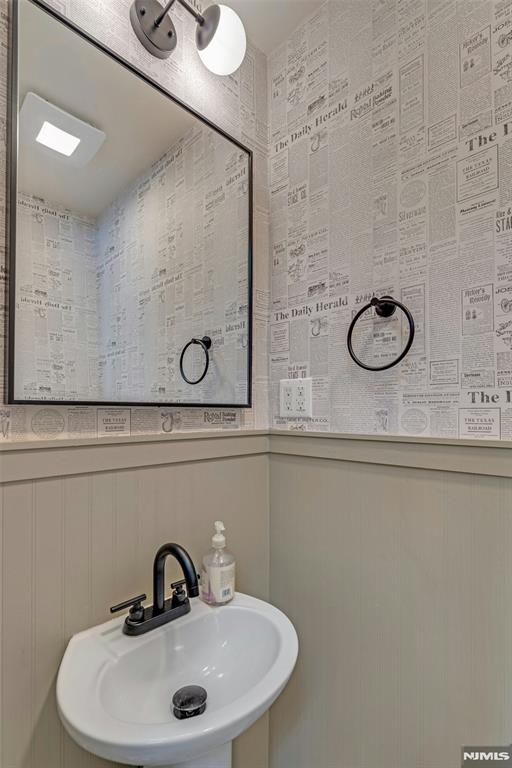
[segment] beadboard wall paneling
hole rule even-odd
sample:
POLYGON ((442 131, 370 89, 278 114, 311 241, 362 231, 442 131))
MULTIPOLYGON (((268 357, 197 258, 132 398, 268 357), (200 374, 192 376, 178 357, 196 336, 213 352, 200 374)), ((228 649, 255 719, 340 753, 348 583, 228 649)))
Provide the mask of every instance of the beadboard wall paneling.
MULTIPOLYGON (((301 641, 298 670, 271 714, 271 767, 367 768, 371 763, 386 768, 455 765, 462 742, 503 743, 512 713, 512 671, 507 660, 512 633, 510 547, 512 543, 510 449, 504 443, 488 446, 452 441, 345 436, 274 434, 177 436, 170 440, 144 438, 122 442, 21 445, 0 451, 9 463, 0 492, 2 572, 0 765, 4 768, 72 768, 101 765, 63 736, 55 709, 53 684, 68 636, 107 618, 109 604, 142 590, 151 590, 151 562, 161 541, 172 538, 188 546, 197 562, 208 545, 212 520, 222 517, 228 526, 230 544, 237 555, 239 588, 275 602, 295 622, 301 641)), ((266 768, 267 725, 264 720, 235 744, 236 768, 266 768)))
POLYGON ((369 768, 449 768, 459 765, 462 744, 509 744, 512 718, 512 558, 512 478, 450 472, 296 455, 271 454, 270 600, 286 612, 298 630, 300 646, 297 668, 289 684, 270 712, 270 768, 369 768))
MULTIPOLYGON (((54 686, 60 661, 70 635, 109 619, 109 606, 142 590, 151 596, 153 556, 163 541, 177 540, 189 550, 197 566, 209 546, 213 521, 220 518, 226 523, 231 547, 237 552, 238 589, 268 599, 268 456, 263 454, 105 471, 4 483, 0 488, 2 554, 1 607, 1 714, 0 765, 4 768, 95 768, 111 766, 81 751, 64 733, 56 710, 54 686)), ((235 768, 266 768, 268 740, 266 716, 235 744, 235 768)), ((167 584, 178 576, 177 566, 169 559, 166 577, 167 584)))

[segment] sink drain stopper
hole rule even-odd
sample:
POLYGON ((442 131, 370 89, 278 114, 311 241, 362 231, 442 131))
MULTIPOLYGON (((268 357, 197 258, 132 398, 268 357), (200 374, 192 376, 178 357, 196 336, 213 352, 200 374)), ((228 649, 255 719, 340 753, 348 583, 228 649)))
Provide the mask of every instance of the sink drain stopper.
POLYGON ((172 699, 173 713, 177 719, 184 719, 194 717, 203 713, 206 708, 207 691, 200 686, 194 685, 183 687, 176 691, 172 699))

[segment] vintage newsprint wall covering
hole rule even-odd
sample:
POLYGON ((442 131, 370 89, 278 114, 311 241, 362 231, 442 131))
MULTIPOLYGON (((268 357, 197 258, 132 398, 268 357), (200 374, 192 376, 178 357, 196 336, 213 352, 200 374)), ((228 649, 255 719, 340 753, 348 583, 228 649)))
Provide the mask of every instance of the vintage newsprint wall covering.
MULTIPOLYGON (((248 291, 248 155, 241 149, 210 129, 197 124, 165 153, 163 157, 101 215, 98 222, 99 350, 99 385, 105 400, 145 401, 149 393, 149 402, 170 401, 244 403, 247 397, 248 291), (215 352, 207 377, 191 391, 179 372, 179 355, 192 337, 202 337, 206 332, 211 338, 215 352), (135 304, 139 312, 130 311, 135 304)), ((204 360, 201 351, 193 379, 203 370, 204 360)))
MULTIPOLYGON (((247 390, 248 178, 248 154, 216 132, 197 123, 94 219, 57 207, 53 203, 21 193, 18 200, 15 388, 16 398, 32 400, 158 402, 208 402, 245 403, 247 390), (191 390, 179 374, 179 354, 191 338, 206 334, 212 338, 215 354, 206 379, 191 390)), ((202 351, 197 360, 200 374, 204 363, 202 351)))
MULTIPOLYGON (((193 20, 178 6, 172 11, 181 42, 170 60, 160 61, 150 56, 134 36, 129 20, 130 0, 113 3, 108 0, 53 0, 51 4, 70 19, 139 67, 173 93, 254 151, 254 263, 255 290, 254 294, 253 409, 128 408, 44 406, 0 406, 0 441, 162 434, 183 430, 223 429, 265 427, 268 423, 268 372, 267 345, 269 310, 268 205, 267 165, 268 161, 267 92, 266 56, 249 44, 246 58, 240 70, 231 77, 219 78, 208 72, 198 58, 193 39, 195 28, 193 20)), ((0 174, 6 178, 6 125, 8 25, 11 2, 0 0, 0 174)), ((74 230, 79 233, 85 258, 90 259, 89 246, 90 224, 79 217, 74 230)), ((96 362, 93 356, 80 356, 78 366, 89 370, 89 382, 92 389, 102 384, 95 376, 96 362)), ((0 195, 1 241, 4 242, 5 201, 3 191, 0 195)), ((1 306, 0 319, 2 345, 6 339, 6 306, 1 306)), ((0 261, 2 286, 8 282, 7 263, 2 249, 0 261)), ((95 337, 101 317, 99 312, 97 324, 91 322, 85 331, 90 342, 95 337)), ((26 338, 27 350, 37 342, 33 339, 26 338)), ((76 323, 83 334, 83 324, 76 323)), ((3 384, 5 393, 5 370, 3 384)))
POLYGON ((17 259, 17 340, 16 363, 17 396, 21 399, 102 400, 99 384, 99 294, 97 290, 98 259, 97 254, 97 227, 95 219, 58 207, 51 202, 23 193, 18 194, 17 259), (70 300, 61 301, 63 290, 70 300))
MULTIPOLYGON (((333 0, 320 7, 268 60, 268 113, 265 56, 251 47, 241 70, 231 78, 216 78, 203 69, 192 46, 193 24, 176 8, 183 43, 166 63, 157 61, 143 51, 128 26, 129 0, 59 0, 55 6, 169 87, 173 92, 255 150, 255 407, 251 412, 177 409, 1 408, 0 438, 13 439, 149 432, 266 424, 267 365, 271 374, 272 426, 295 429, 492 439, 512 439, 512 2, 479 0, 333 0), (357 368, 347 354, 346 335, 353 312, 372 296, 388 292, 412 310, 417 328, 414 346, 401 366, 376 375, 357 368), (313 419, 281 419, 278 408, 279 379, 305 375, 313 377, 313 419), (270 175, 271 253, 267 254, 267 149, 270 175), (267 343, 268 269, 271 273, 270 336, 267 343), (267 144, 267 114, 270 122, 270 148, 267 144)), ((2 69, 5 73, 7 1, 2 0, 2 69)), ((5 131, 5 82, 2 77, 1 131, 5 131)))
MULTIPOLYGON (((469 0, 328 1, 269 58, 272 287, 271 336, 272 423, 276 427, 349 432, 492 439, 512 439, 512 1, 469 0), (387 372, 371 373, 358 368, 349 357, 345 340, 352 315, 373 296, 389 294, 407 305, 415 317, 417 334, 411 351, 401 364, 387 372), (286 420, 279 417, 278 379, 299 376, 313 377, 313 420, 286 420)), ((375 334, 374 344, 383 344, 383 334, 375 334)))

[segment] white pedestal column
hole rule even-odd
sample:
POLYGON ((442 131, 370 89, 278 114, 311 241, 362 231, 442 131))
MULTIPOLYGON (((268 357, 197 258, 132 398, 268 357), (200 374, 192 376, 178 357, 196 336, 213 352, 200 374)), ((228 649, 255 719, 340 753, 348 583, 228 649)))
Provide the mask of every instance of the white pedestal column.
POLYGON ((211 751, 199 758, 177 764, 173 764, 165 768, 231 768, 232 764, 232 742, 229 742, 217 749, 211 751))

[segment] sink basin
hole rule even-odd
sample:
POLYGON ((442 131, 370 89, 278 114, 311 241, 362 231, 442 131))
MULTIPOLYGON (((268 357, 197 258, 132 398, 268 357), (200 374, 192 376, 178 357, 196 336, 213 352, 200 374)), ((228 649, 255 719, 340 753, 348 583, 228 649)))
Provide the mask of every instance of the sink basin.
POLYGON ((137 766, 170 765, 230 765, 230 742, 260 717, 282 691, 294 668, 298 651, 297 635, 291 622, 281 611, 261 600, 238 593, 231 603, 221 607, 211 607, 194 598, 189 614, 139 637, 128 637, 122 631, 124 616, 75 635, 70 641, 61 664, 57 684, 57 699, 60 716, 68 733, 81 747, 105 759, 137 766), (208 693, 206 712, 193 718, 179 720, 172 713, 172 696, 180 687, 200 684, 208 693))

